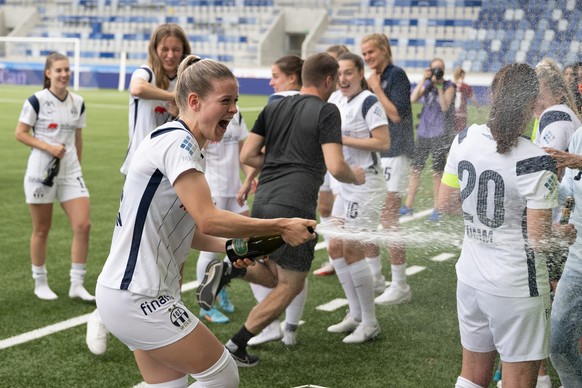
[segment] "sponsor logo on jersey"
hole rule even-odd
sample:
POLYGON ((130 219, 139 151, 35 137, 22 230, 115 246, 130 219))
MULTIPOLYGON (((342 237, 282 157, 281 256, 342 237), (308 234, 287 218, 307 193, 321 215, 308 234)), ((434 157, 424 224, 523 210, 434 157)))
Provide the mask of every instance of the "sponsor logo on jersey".
POLYGON ((165 107, 161 106, 157 106, 154 108, 154 112, 157 114, 165 114, 167 113, 167 109, 165 107))
POLYGON ((173 306, 170 310, 170 320, 173 325, 183 330, 188 326, 189 326, 192 321, 186 311, 182 308, 177 306, 173 306))
POLYGON ((150 313, 154 312, 158 309, 168 304, 172 301, 174 301, 174 297, 167 295, 162 295, 157 298, 147 301, 140 304, 140 307, 144 315, 146 316, 150 313))
POLYGON ((191 157, 193 154, 193 143, 190 141, 192 140, 190 136, 187 136, 183 141, 180 147, 187 151, 190 155, 191 157))
POLYGON ((58 124, 56 123, 51 123, 48 125, 48 129, 58 129, 58 124))

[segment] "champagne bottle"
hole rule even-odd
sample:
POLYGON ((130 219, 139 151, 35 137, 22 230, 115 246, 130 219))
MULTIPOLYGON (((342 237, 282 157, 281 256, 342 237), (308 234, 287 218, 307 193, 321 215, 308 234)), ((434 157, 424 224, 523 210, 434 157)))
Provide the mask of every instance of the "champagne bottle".
POLYGON ((54 156, 49 162, 41 177, 41 183, 47 186, 52 187, 54 183, 54 178, 58 175, 60 166, 60 159, 54 156))
MULTIPOLYGON (((236 238, 227 240, 226 244, 225 244, 227 256, 231 262, 235 262, 236 260, 245 258, 250 259, 260 258, 273 252, 286 243, 285 242, 280 235, 265 235, 261 236, 256 236, 248 238, 236 238)), ((309 232, 314 233, 313 228, 308 227, 309 232)))

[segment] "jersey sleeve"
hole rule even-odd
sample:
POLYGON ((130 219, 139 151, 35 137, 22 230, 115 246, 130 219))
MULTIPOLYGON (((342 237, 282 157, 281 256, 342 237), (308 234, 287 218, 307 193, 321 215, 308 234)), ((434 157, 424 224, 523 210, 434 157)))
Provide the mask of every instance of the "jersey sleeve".
POLYGON ((18 121, 32 127, 34 126, 38 118, 37 110, 33 107, 32 102, 35 101, 38 105, 38 100, 35 95, 24 101, 24 103, 18 121))
POLYGON ((80 100, 80 114, 78 119, 77 122, 76 128, 85 128, 86 126, 86 113, 84 101, 81 98, 80 100))
POLYGON ((341 121, 341 116, 339 110, 335 104, 326 103, 322 107, 319 118, 319 123, 318 127, 320 128, 319 135, 319 144, 335 143, 342 144, 341 121))
POLYGON ((140 78, 149 83, 152 79, 150 74, 146 68, 140 67, 133 72, 131 78, 130 83, 135 79, 140 78))
POLYGON ((571 133, 569 128, 572 124, 571 121, 556 121, 547 125, 542 129, 542 133, 537 135, 539 136, 535 139, 540 147, 549 147, 564 151, 567 149, 569 140, 568 138, 571 133))
POLYGON ((555 160, 545 153, 544 154, 535 156, 521 160, 516 163, 516 181, 518 189, 522 195, 526 198, 528 208, 535 209, 550 209, 558 206, 558 196, 559 182, 556 174, 557 170, 555 160))
POLYGON ((381 104, 378 99, 375 95, 369 95, 364 101, 362 106, 362 110, 363 116, 370 131, 374 129, 384 125, 388 125, 387 117, 385 112, 381 104))
POLYGON ((168 179, 172 186, 179 175, 188 170, 194 169, 203 173, 205 170, 203 162, 204 156, 195 139, 189 134, 184 131, 176 131, 176 133, 165 135, 166 139, 163 139, 165 147, 164 146, 161 171, 168 179))
POLYGON ((267 111, 268 104, 267 107, 263 108, 254 124, 252 129, 251 132, 260 136, 265 137, 266 132, 265 123, 266 109, 267 111))

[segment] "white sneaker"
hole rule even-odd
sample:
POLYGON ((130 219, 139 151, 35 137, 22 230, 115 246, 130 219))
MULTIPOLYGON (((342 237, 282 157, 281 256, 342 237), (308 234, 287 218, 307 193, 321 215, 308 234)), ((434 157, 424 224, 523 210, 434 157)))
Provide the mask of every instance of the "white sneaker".
POLYGON ((261 331, 258 335, 250 339, 247 346, 257 346, 269 342, 281 340, 283 337, 283 333, 281 329, 280 320, 275 320, 261 331))
POLYGON ((351 333, 359 326, 360 322, 350 315, 346 315, 343 320, 339 323, 328 327, 327 331, 331 333, 351 333))
POLYGON ((56 294, 51 290, 46 281, 40 281, 37 279, 35 284, 34 293, 39 299, 46 300, 55 300, 58 298, 57 294, 56 294))
POLYGON ((380 276, 375 277, 374 280, 374 292, 380 294, 384 292, 386 288, 386 280, 384 276, 385 275, 380 274, 380 276))
POLYGON ((287 346, 295 346, 297 343, 297 331, 291 331, 283 329, 283 338, 280 340, 287 346))
POLYGON ((102 322, 100 318, 99 314, 96 309, 90 316, 87 323, 86 339, 86 343, 89 349, 93 354, 98 355, 103 355, 106 351, 107 347, 108 335, 109 332, 106 327, 102 322))
POLYGON ((91 295, 84 287, 82 283, 71 283, 71 285, 69 291, 69 297, 72 298, 79 298, 83 300, 83 301, 94 302, 95 300, 95 296, 91 295))
POLYGON ((405 287, 402 287, 392 284, 385 290, 382 294, 375 298, 375 303, 382 305, 391 305, 405 303, 411 301, 412 297, 411 289, 409 285, 405 285, 405 287))
POLYGON ((363 343, 367 341, 371 340, 375 338, 381 333, 381 329, 377 321, 374 325, 365 325, 361 322, 358 326, 352 333, 343 339, 343 342, 349 344, 354 344, 363 343))

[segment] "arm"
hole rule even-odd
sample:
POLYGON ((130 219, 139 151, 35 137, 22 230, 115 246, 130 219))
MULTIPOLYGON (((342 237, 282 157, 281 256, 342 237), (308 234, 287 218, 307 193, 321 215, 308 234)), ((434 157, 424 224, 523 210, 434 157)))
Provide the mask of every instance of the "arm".
POLYGON ((77 128, 75 134, 75 145, 79 162, 81 165, 82 157, 83 144, 82 135, 82 130, 81 128, 77 128))
POLYGON ((337 143, 328 143, 322 144, 322 148, 326 166, 329 172, 338 180, 345 183, 350 183, 360 185, 365 182, 365 178, 364 171, 359 167, 352 170, 343 157, 342 149, 342 145, 337 143))
POLYGON ((571 224, 562 225, 558 224, 552 224, 552 209, 535 209, 527 208, 527 219, 528 239, 535 251, 546 254, 557 249, 566 248, 574 243, 576 238, 576 228, 571 224))
MULTIPOLYGON (((223 238, 216 237, 204 234, 196 228, 191 245, 192 248, 202 251, 206 251, 220 253, 225 253, 225 246, 227 239, 223 238)), ((245 259, 244 260, 238 259, 233 265, 240 268, 255 265, 255 260, 245 259)), ((181 268, 181 276, 183 269, 183 265, 181 268)))
POLYGON ((201 172, 192 169, 184 172, 176 179, 173 186, 183 205, 196 222, 201 233, 222 237, 246 237, 269 234, 277 234, 282 236, 287 244, 296 246, 316 236, 308 232, 307 227, 316 228, 316 221, 297 218, 256 219, 239 215, 231 212, 218 209, 214 206, 206 179, 201 172))
POLYGON ((456 187, 453 187, 441 182, 438 194, 437 205, 438 211, 444 214, 458 214, 459 210, 460 194, 460 189, 456 187))
POLYGON ((572 153, 565 151, 561 151, 553 148, 549 148, 543 147, 544 151, 546 152, 555 159, 559 168, 567 167, 573 169, 578 169, 578 170, 582 169, 582 155, 572 153))
POLYGON ((377 97, 384 109, 388 118, 395 123, 400 123, 401 119, 396 106, 386 95, 384 91, 381 86, 380 79, 380 74, 374 73, 368 77, 367 82, 370 89, 377 97))
POLYGON ((343 145, 362 150, 366 151, 375 152, 379 152, 384 151, 389 149, 390 145, 390 138, 387 124, 382 126, 375 128, 371 131, 371 137, 367 138, 356 138, 352 137, 344 136, 342 138, 343 145))
POLYGON ((65 155, 65 146, 61 144, 62 145, 53 145, 42 141, 31 135, 31 126, 28 125, 21 122, 18 122, 15 132, 15 138, 20 142, 30 147, 36 148, 42 151, 47 152, 54 157, 61 158, 65 155))
POLYGON ((443 90, 443 84, 437 84, 437 89, 439 98, 439 102, 441 109, 442 112, 446 112, 450 107, 455 98, 455 88, 451 86, 445 90, 443 90))
MULTIPOLYGON (((258 175, 260 170, 252 167, 248 165, 241 163, 241 168, 245 175, 245 179, 240 188, 236 196, 236 200, 239 205, 243 206, 244 202, 247 198, 249 193, 253 193, 256 189, 257 183, 256 178, 258 175)), ((243 147, 246 141, 239 141, 239 158, 242 151, 243 147)))
POLYGON ((424 73, 423 78, 422 80, 418 82, 413 91, 410 98, 411 102, 414 103, 420 100, 420 99, 424 94, 426 89, 425 84, 426 80, 431 80, 432 76, 432 71, 429 67, 428 69, 425 69, 424 73))
POLYGON ((260 169, 263 167, 265 155, 263 151, 264 137, 251 132, 248 137, 243 146, 240 152, 240 160, 243 165, 247 165, 251 167, 256 169, 260 169))
POLYGON ((146 99, 159 100, 174 101, 174 93, 161 89, 141 78, 136 77, 131 80, 129 87, 129 91, 131 95, 140 98, 146 99))

